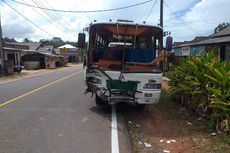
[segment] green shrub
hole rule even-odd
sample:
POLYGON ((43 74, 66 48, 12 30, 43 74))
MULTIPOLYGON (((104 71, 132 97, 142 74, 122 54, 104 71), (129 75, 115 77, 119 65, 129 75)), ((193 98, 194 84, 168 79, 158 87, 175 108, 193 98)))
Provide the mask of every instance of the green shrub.
POLYGON ((196 113, 197 115, 205 117, 219 129, 223 131, 230 131, 229 129, 230 99, 230 63, 221 62, 215 58, 214 52, 211 51, 205 55, 198 57, 188 57, 185 61, 181 62, 178 66, 173 66, 172 71, 171 80, 169 84, 171 92, 176 99, 188 108, 196 113))
POLYGON ((230 72, 230 63, 222 62, 220 62, 218 66, 219 67, 211 67, 210 69, 210 73, 205 74, 205 76, 209 79, 212 84, 207 89, 212 96, 210 98, 210 102, 209 106, 212 110, 212 114, 211 118, 216 122, 216 126, 219 130, 227 132, 230 131, 230 72))

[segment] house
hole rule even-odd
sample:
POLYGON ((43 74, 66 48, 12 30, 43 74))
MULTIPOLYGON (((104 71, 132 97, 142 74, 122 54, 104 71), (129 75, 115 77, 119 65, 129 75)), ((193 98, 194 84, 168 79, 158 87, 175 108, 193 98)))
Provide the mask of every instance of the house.
POLYGON ((213 35, 212 36, 211 38, 200 42, 197 44, 205 44, 206 46, 206 50, 212 50, 212 48, 215 52, 215 54, 218 59, 230 62, 230 26, 213 35))
POLYGON ((55 63, 57 56, 53 54, 49 53, 41 52, 35 52, 30 54, 24 55, 22 58, 23 63, 24 61, 24 65, 25 69, 31 70, 34 69, 47 69, 52 68, 50 69, 56 68, 56 63, 55 63))
POLYGON ((13 73, 13 68, 16 66, 20 66, 21 62, 21 56, 22 50, 20 49, 5 47, 3 47, 3 55, 4 67, 4 71, 7 73, 13 73))
POLYGON ((48 45, 44 46, 42 45, 36 50, 39 52, 46 53, 48 53, 52 54, 54 50, 54 47, 52 45, 48 45))
POLYGON ((79 48, 73 46, 69 44, 64 45, 59 47, 58 48, 56 52, 59 55, 61 55, 65 57, 63 58, 67 61, 65 62, 71 62, 73 63, 81 61, 81 57, 83 56, 79 55, 82 53, 79 52, 79 48))
POLYGON ((174 55, 177 56, 182 56, 180 57, 195 55, 195 56, 199 56, 205 53, 206 49, 204 44, 197 44, 197 43, 207 39, 210 37, 200 36, 199 37, 195 37, 194 39, 190 41, 178 42, 174 42, 173 47, 174 55))
POLYGON ((50 68, 54 68, 57 66, 62 66, 61 62, 62 56, 60 56, 52 54, 53 50, 53 46, 43 46, 42 43, 34 42, 4 42, 3 53, 4 51, 4 60, 7 66, 8 65, 12 65, 11 67, 15 66, 24 65, 26 70, 27 69, 31 69, 50 68))
POLYGON ((227 27, 221 31, 209 37, 196 37, 194 40, 185 42, 178 42, 174 43, 173 48, 174 52, 174 56, 179 57, 184 57, 193 55, 198 56, 202 55, 200 54, 205 54, 206 51, 214 50, 214 52, 217 58, 224 61, 230 61, 230 27, 227 27))
POLYGON ((40 44, 41 43, 29 43, 19 42, 21 43, 17 42, 4 42, 3 47, 4 57, 4 61, 6 62, 10 62, 10 61, 12 62, 14 66, 18 66, 21 65, 21 57, 26 54, 29 52, 27 51, 34 51, 39 48, 40 44))

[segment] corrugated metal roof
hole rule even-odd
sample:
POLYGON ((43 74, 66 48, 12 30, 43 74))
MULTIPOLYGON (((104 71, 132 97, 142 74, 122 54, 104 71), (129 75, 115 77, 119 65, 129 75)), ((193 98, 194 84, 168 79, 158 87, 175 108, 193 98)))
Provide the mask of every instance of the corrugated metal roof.
POLYGON ((197 43, 195 44, 209 44, 224 43, 229 42, 230 44, 230 36, 225 36, 227 37, 220 37, 208 39, 197 43))
POLYGON ((219 32, 211 36, 214 38, 215 37, 230 36, 230 26, 228 27, 227 27, 219 32))
POLYGON ((28 46, 29 48, 29 50, 36 50, 40 47, 41 43, 35 42, 6 42, 4 43, 8 45, 7 46, 11 45, 15 47, 17 46, 15 45, 22 46, 28 46))
POLYGON ((229 42, 230 44, 230 36, 226 36, 224 37, 219 37, 207 39, 199 42, 191 43, 186 43, 176 46, 173 47, 176 48, 177 48, 189 46, 203 45, 210 44, 225 43, 229 42))
POLYGON ((42 52, 47 52, 52 51, 54 47, 50 45, 49 46, 39 47, 37 51, 42 52))
POLYGON ((22 52, 22 49, 18 49, 6 47, 3 47, 3 51, 9 51, 22 52))

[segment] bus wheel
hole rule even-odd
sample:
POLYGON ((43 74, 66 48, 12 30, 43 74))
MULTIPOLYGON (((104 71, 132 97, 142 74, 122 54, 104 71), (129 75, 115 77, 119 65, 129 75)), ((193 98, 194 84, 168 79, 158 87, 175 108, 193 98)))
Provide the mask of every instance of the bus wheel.
POLYGON ((146 105, 147 104, 136 104, 135 106, 136 110, 141 111, 143 111, 146 105))
POLYGON ((95 101, 96 105, 99 105, 97 106, 101 105, 105 105, 106 104, 104 100, 102 99, 96 94, 95 97, 95 101))

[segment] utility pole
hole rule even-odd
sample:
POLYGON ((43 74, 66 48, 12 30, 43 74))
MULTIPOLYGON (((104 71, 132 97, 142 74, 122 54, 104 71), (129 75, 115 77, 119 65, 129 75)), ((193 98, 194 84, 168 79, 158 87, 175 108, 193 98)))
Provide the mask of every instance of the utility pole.
POLYGON ((1 72, 4 72, 4 59, 3 46, 2 37, 2 33, 1 20, 1 9, 0 12, 0 50, 1 64, 1 72))
MULTIPOLYGON (((160 1, 160 26, 161 26, 163 31, 162 32, 162 36, 160 40, 159 47, 159 52, 160 50, 163 54, 163 58, 164 58, 160 65, 161 65, 161 68, 163 72, 164 75, 165 71, 164 73, 165 69, 165 52, 163 50, 163 35, 164 31, 163 26, 163 2, 165 1, 161 0, 160 1)), ((160 56, 162 55, 157 54, 160 56)))
POLYGON ((160 0, 160 25, 163 29, 163 0, 160 0))
MULTIPOLYGON (((162 28, 163 29, 163 2, 165 1, 161 0, 160 1, 160 25, 162 28)), ((160 49, 163 49, 163 36, 162 39, 160 41, 160 49)), ((163 31, 164 31, 165 30, 163 30, 163 31)))

